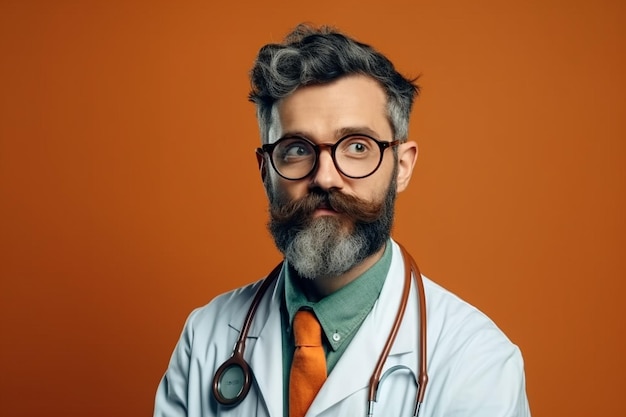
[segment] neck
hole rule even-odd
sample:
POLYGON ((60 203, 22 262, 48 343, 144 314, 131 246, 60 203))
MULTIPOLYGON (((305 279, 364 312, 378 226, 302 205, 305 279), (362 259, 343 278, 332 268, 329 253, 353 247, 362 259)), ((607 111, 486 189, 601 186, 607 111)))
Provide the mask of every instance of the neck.
POLYGON ((329 295, 345 286, 356 279, 376 263, 381 258, 384 253, 387 242, 380 249, 349 270, 342 274, 337 276, 327 277, 320 277, 313 279, 301 279, 302 289, 310 301, 317 301, 329 295))

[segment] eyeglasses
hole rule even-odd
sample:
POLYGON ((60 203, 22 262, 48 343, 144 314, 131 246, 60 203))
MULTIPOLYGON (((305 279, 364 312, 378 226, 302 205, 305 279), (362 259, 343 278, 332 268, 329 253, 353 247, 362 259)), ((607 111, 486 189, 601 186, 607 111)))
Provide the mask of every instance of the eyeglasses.
POLYGON ((316 144, 301 136, 290 136, 282 138, 271 144, 266 144, 256 150, 260 153, 267 153, 270 157, 271 164, 277 173, 282 177, 288 180, 299 180, 308 176, 316 169, 322 149, 329 149, 334 165, 338 171, 347 177, 355 179, 365 178, 373 174, 381 164, 385 149, 399 145, 399 140, 388 142, 380 141, 364 134, 349 134, 333 144, 316 144))

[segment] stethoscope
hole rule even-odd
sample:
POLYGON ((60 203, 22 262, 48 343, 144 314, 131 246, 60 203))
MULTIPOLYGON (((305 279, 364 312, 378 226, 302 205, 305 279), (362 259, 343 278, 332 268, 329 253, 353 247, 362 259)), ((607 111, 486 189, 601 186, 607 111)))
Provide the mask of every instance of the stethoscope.
MULTIPOLYGON (((382 371, 401 324, 408 301, 411 284, 411 275, 415 275, 415 281, 418 289, 420 325, 419 332, 419 374, 415 381, 418 387, 416 396, 413 416, 417 417, 423 400, 428 379, 427 370, 426 343, 426 316, 425 295, 422 277, 415 262, 402 245, 399 245, 403 257, 405 273, 404 286, 400 304, 391 331, 369 382, 368 405, 368 417, 373 417, 374 406, 378 399, 378 390, 386 378, 392 373, 399 370, 407 370, 415 376, 414 372, 408 367, 404 365, 398 365, 390 368, 382 375, 382 371)), ((283 265, 282 261, 276 266, 262 283, 253 300, 246 315, 242 328, 231 357, 218 368, 213 379, 212 389, 215 399, 224 406, 234 406, 240 403, 247 395, 252 384, 252 372, 244 357, 245 344, 249 329, 261 300, 268 289, 276 280, 283 265)))

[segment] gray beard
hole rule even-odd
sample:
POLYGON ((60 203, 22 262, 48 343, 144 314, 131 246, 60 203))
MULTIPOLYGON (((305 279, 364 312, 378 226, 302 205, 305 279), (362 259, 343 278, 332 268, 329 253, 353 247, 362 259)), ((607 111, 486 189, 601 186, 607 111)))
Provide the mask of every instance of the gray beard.
MULTIPOLYGON (((357 221, 352 224, 346 224, 346 219, 341 217, 323 216, 313 219, 301 230, 295 233, 290 226, 271 219, 268 226, 274 238, 277 247, 283 254, 288 262, 301 277, 313 279, 338 276, 348 271, 379 250, 389 238, 391 233, 396 194, 395 174, 380 207, 380 216, 372 222, 357 221)), ((270 198, 274 204, 278 203, 275 198, 270 198)))
POLYGON ((289 263, 302 277, 312 279, 319 277, 329 277, 341 275, 353 267, 369 255, 368 244, 362 234, 348 233, 341 231, 342 223, 339 219, 329 216, 322 216, 312 222, 310 226, 298 233, 287 245, 282 252, 289 263))

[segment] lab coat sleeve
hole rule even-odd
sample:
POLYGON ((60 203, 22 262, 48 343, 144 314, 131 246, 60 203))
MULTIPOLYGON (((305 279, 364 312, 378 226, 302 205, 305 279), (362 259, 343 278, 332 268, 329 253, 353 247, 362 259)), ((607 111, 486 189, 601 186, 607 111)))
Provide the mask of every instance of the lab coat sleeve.
POLYGON ((166 372, 161 380, 157 390, 155 402, 154 417, 187 417, 188 403, 187 405, 191 349, 193 338, 193 328, 192 323, 195 316, 199 310, 195 310, 188 318, 180 338, 171 357, 169 365, 166 372))
POLYGON ((500 335, 498 330, 494 328, 469 340, 455 365, 457 372, 453 371, 453 388, 450 392, 447 416, 452 417, 529 417, 530 413, 525 388, 525 379, 523 361, 519 348, 500 335))

